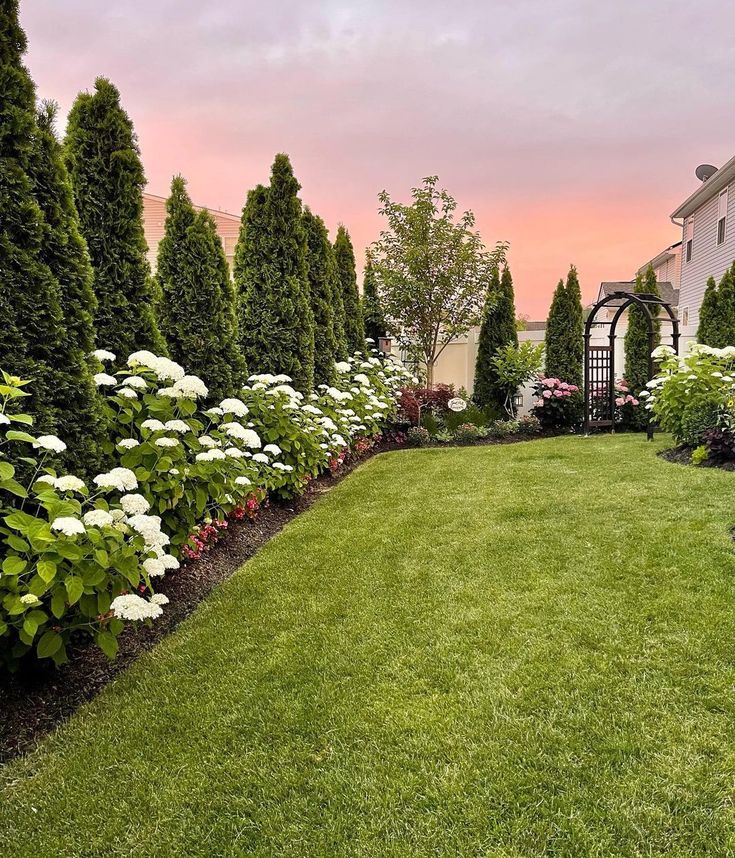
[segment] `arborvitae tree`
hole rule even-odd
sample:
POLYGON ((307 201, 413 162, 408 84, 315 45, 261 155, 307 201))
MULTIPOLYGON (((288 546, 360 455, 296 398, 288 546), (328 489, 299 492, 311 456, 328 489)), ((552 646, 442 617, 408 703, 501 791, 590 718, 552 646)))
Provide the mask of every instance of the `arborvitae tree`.
POLYGON ((56 105, 49 102, 42 105, 38 113, 31 172, 34 183, 34 193, 43 214, 46 227, 40 250, 40 258, 49 268, 59 284, 63 331, 55 350, 53 364, 53 386, 50 392, 51 401, 57 410, 57 432, 68 446, 67 466, 75 471, 94 472, 100 463, 101 449, 104 438, 104 420, 101 400, 93 380, 89 357, 95 345, 92 317, 96 304, 92 286, 93 275, 85 243, 79 232, 78 219, 62 154, 62 148, 54 129, 56 105))
POLYGON ((139 149, 131 120, 121 106, 119 92, 109 80, 97 78, 94 93, 80 93, 70 111, 65 144, 65 154, 83 235, 87 242, 94 273, 94 289, 98 302, 95 318, 98 346, 113 350, 121 360, 135 350, 148 349, 158 353, 165 352, 165 342, 158 329, 155 317, 157 297, 147 258, 147 248, 144 235, 142 194, 145 180, 139 149))
POLYGON ((303 216, 307 255, 307 268, 311 306, 314 319, 314 384, 331 383, 334 375, 334 364, 337 357, 337 345, 334 329, 334 296, 336 289, 336 264, 327 229, 321 218, 314 214, 306 207, 303 216))
POLYGON ((707 280, 707 286, 700 310, 697 337, 698 342, 717 348, 721 348, 731 345, 735 345, 735 266, 724 274, 718 285, 712 276, 707 280))
POLYGON ((43 214, 34 195, 34 183, 30 173, 36 139, 35 102, 34 86, 21 60, 27 46, 25 35, 19 24, 17 0, 6 0, 0 6, 0 160, 0 367, 9 373, 34 381, 28 388, 32 398, 23 400, 23 410, 32 414, 36 421, 34 432, 52 432, 56 429, 53 391, 56 381, 54 368, 61 337, 63 320, 59 284, 41 255, 46 229, 43 214))
POLYGON ((243 213, 234 266, 235 280, 238 296, 241 347, 251 372, 285 373, 290 376, 298 390, 307 391, 313 387, 314 367, 314 323, 310 303, 306 267, 306 252, 301 203, 297 196, 300 186, 294 175, 288 155, 278 154, 274 161, 269 189, 259 186, 249 194, 243 213))
POLYGON ((371 259, 368 257, 364 271, 363 279, 362 312, 366 337, 372 339, 377 347, 379 339, 386 335, 387 326, 382 309, 371 259))
MULTIPOLYGON (((643 309, 632 303, 628 310, 627 328, 624 341, 625 353, 625 380, 633 395, 637 396, 650 379, 649 368, 649 359, 651 351, 659 344, 661 324, 657 317, 653 322, 654 335, 653 346, 650 341, 647 317, 643 309)), ((650 265, 644 277, 639 274, 636 278, 634 293, 660 295, 655 273, 650 265)), ((644 428, 647 422, 647 411, 637 408, 631 418, 634 428, 644 428)), ((656 308, 651 308, 651 313, 658 316, 656 308)))
POLYGON ((365 332, 360 303, 360 298, 357 286, 354 250, 349 234, 343 225, 339 225, 334 247, 337 266, 337 274, 344 310, 344 326, 347 349, 350 356, 356 351, 365 352, 365 332))
POLYGON ((183 178, 177 175, 172 182, 171 195, 167 201, 167 216, 164 236, 159 245, 157 268, 157 277, 162 296, 160 315, 161 330, 166 337, 172 358, 207 381, 212 399, 234 396, 246 379, 246 366, 237 342, 233 293, 223 248, 213 219, 207 211, 196 212, 188 195, 183 178))
POLYGON ((566 284, 561 279, 554 293, 547 321, 545 344, 546 350, 546 375, 582 387, 584 350, 583 341, 583 313, 581 301, 581 292, 575 267, 571 265, 566 284))
POLYGON ((338 361, 345 361, 350 355, 347 344, 346 329, 345 309, 340 279, 338 274, 336 258, 334 246, 330 244, 331 254, 334 264, 333 301, 334 314, 333 312, 333 324, 335 340, 335 359, 338 361))
POLYGON ((501 348, 510 345, 518 345, 512 277, 506 265, 501 278, 498 268, 494 269, 487 295, 478 344, 473 397, 478 406, 493 408, 501 413, 506 403, 507 391, 499 382, 497 370, 492 361, 501 348))

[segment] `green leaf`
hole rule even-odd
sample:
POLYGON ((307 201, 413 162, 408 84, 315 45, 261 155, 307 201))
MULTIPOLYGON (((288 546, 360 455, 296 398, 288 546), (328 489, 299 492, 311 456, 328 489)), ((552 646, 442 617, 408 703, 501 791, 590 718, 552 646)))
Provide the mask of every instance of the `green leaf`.
POLYGON ((26 552, 30 550, 29 544, 23 539, 13 534, 9 534, 5 539, 7 545, 14 550, 22 552, 26 552))
POLYGON ((63 616, 66 610, 66 598, 64 589, 60 587, 57 587, 52 595, 51 604, 51 612, 58 620, 63 616))
POLYGON ((61 648, 63 641, 61 635, 54 631, 48 630, 40 638, 37 645, 37 653, 39 657, 51 657, 61 648))
POLYGON ((54 578, 56 574, 57 568, 56 564, 48 560, 40 560, 37 565, 37 571, 39 575, 46 583, 50 583, 54 578))
POLYGON ((28 616, 24 619, 23 626, 23 630, 28 636, 32 640, 35 636, 38 629, 38 624, 33 617, 28 616))
POLYGON ((27 561, 17 556, 9 556, 2 562, 2 570, 4 574, 11 575, 19 575, 27 568, 27 561))
POLYGON ((13 414, 5 415, 12 421, 26 425, 33 425, 33 420, 32 416, 25 414, 13 414))
POLYGON ((6 433, 7 440, 12 440, 23 441, 29 443, 35 443, 36 439, 31 435, 25 432, 14 430, 8 430, 6 433))
POLYGON ((10 479, 14 476, 15 470, 13 466, 8 462, 0 461, 0 480, 5 480, 10 479))
POLYGON ((96 642, 99 647, 109 659, 113 659, 116 657, 118 650, 118 642, 114 635, 107 631, 97 633, 96 638, 96 642))
POLYGON ((14 479, 11 478, 0 481, 0 488, 18 497, 25 498, 28 496, 26 489, 14 479))
POLYGON ((79 601, 84 591, 84 585, 82 580, 79 576, 71 576, 67 577, 64 582, 69 599, 69 604, 72 605, 79 601))

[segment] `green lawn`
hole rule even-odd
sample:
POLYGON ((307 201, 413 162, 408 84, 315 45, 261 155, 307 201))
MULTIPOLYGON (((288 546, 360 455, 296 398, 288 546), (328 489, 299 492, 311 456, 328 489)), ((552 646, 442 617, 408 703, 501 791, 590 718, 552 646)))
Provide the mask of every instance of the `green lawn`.
POLYGON ((590 438, 567 437, 511 446, 402 452, 373 459, 289 527, 212 596, 182 628, 132 667, 34 753, 0 770, 0 854, 10 856, 260 856, 270 858, 422 856, 735 856, 735 554, 729 531, 735 523, 735 474, 689 468, 662 462, 641 436, 590 438))

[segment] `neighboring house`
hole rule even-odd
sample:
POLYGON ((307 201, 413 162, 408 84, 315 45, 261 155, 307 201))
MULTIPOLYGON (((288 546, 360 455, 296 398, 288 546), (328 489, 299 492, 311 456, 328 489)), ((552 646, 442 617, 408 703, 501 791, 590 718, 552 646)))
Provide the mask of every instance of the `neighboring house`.
POLYGON ((682 229, 682 255, 680 289, 680 309, 679 316, 686 333, 695 334, 699 321, 699 312, 708 278, 713 275, 718 281, 735 258, 735 156, 720 168, 698 168, 697 175, 705 180, 671 215, 672 221, 682 229))
POLYGON ((662 251, 656 256, 643 265, 635 274, 644 276, 650 266, 652 267, 659 283, 669 283, 674 290, 678 291, 680 287, 682 258, 682 242, 680 241, 662 251))
MULTIPOLYGON (((143 195, 145 236, 148 247, 148 257, 152 270, 156 268, 158 245, 163 237, 166 217, 166 198, 145 192, 143 195)), ((240 223, 240 217, 223 211, 208 209, 214 219, 217 226, 217 232, 222 240, 227 260, 231 271, 233 262, 235 247, 239 233, 240 223)), ((194 206, 199 211, 206 207, 194 206)))

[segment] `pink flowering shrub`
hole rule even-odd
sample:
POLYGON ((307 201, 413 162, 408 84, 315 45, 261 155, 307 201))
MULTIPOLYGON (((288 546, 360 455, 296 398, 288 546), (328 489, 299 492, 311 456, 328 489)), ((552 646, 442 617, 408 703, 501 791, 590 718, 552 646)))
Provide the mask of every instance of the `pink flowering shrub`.
POLYGON ((534 387, 534 405, 532 412, 544 429, 567 429, 572 427, 579 421, 580 413, 581 395, 577 386, 555 378, 539 378, 534 387))
POLYGON ((629 387, 625 379, 615 383, 615 422, 628 426, 634 426, 636 423, 636 417, 639 401, 631 392, 629 387))

